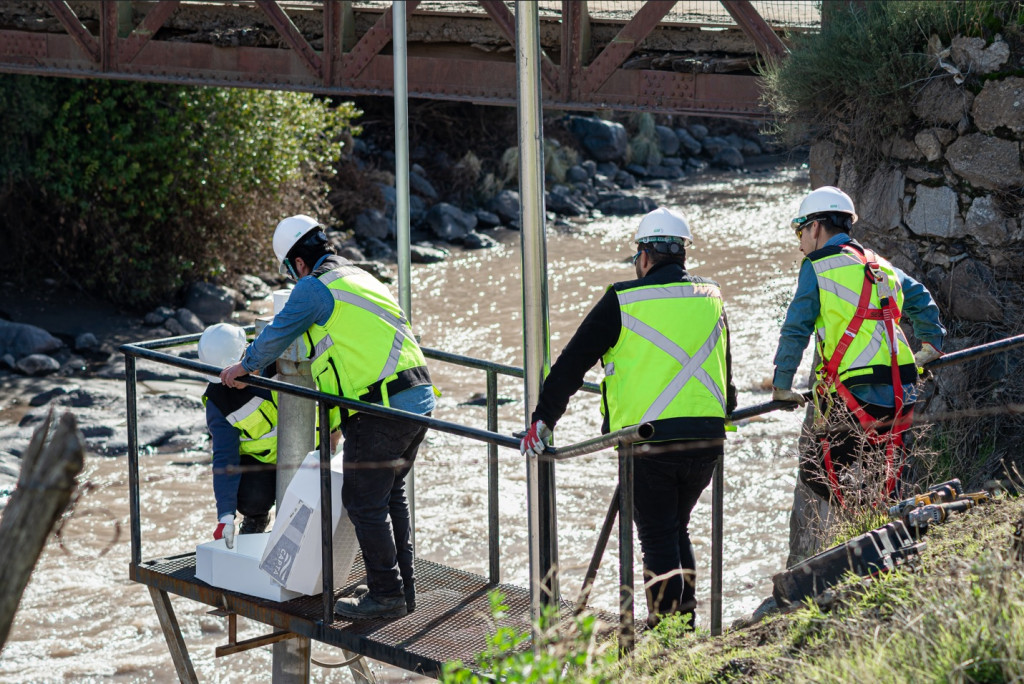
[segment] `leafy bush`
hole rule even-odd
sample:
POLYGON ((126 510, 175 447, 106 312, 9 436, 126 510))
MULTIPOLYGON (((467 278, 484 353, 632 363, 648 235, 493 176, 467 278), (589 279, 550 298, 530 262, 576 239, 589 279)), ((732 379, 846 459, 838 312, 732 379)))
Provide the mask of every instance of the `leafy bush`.
POLYGON ((584 682, 592 684, 617 681, 614 671, 616 659, 614 644, 606 637, 602 639, 598 633, 596 617, 589 615, 578 616, 566 633, 559 635, 557 609, 548 607, 539 622, 537 649, 530 648, 531 636, 530 631, 520 631, 508 626, 499 626, 509 610, 500 591, 492 591, 489 595, 494 631, 488 639, 488 646, 478 657, 476 672, 457 661, 445 665, 440 681, 446 684, 480 684, 493 681, 529 683, 536 682, 584 682))
POLYGON ((12 242, 23 252, 22 267, 55 268, 84 288, 130 306, 144 306, 168 297, 188 281, 265 266, 271 257, 272 227, 281 216, 302 211, 314 215, 325 213, 326 178, 340 155, 342 137, 352 129, 351 120, 359 114, 350 104, 334 108, 310 95, 284 92, 154 85, 150 84, 7 77, 0 79, 0 107, 5 120, 18 110, 18 99, 31 113, 20 122, 23 129, 45 123, 28 147, 14 150, 9 138, 3 149, 4 186, 12 196, 18 184, 24 201, 15 213, 8 197, 5 219, 15 232, 12 242))
POLYGON ((766 103, 778 116, 791 138, 807 133, 832 135, 864 144, 875 139, 879 145, 908 121, 913 99, 937 66, 928 49, 929 40, 936 35, 946 47, 954 35, 992 37, 999 31, 1014 32, 1021 12, 1020 3, 991 0, 975 0, 960 2, 935 2, 931 0, 885 1, 841 4, 819 32, 794 36, 794 47, 788 59, 763 67, 766 103))

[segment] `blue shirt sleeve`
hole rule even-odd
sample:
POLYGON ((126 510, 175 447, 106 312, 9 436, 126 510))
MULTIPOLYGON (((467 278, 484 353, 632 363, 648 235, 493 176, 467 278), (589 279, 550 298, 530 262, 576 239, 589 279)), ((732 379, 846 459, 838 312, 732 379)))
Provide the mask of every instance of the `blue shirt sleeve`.
POLYGON ((238 430, 228 422, 226 418, 212 401, 207 401, 205 409, 207 426, 212 438, 213 456, 212 462, 213 474, 213 487, 218 519, 223 515, 235 514, 237 503, 237 495, 241 474, 237 472, 227 474, 225 469, 237 467, 240 463, 239 452, 240 442, 238 430))
POLYGON ((817 281, 811 262, 805 259, 801 264, 796 291, 787 311, 774 360, 776 367, 772 386, 782 389, 792 389, 794 377, 810 338, 814 333, 814 325, 820 311, 817 281))
POLYGON ((940 351, 946 332, 939 319, 940 312, 938 307, 930 293, 925 286, 906 274, 901 270, 894 267, 895 273, 901 284, 904 299, 902 314, 911 321, 915 336, 923 342, 927 342, 940 351))
POLYGON ((297 282, 284 308, 275 316, 273 320, 248 347, 241 363, 244 369, 251 373, 268 366, 277 359, 291 343, 314 324, 325 325, 333 312, 334 304, 333 297, 328 287, 313 276, 306 276, 297 282))

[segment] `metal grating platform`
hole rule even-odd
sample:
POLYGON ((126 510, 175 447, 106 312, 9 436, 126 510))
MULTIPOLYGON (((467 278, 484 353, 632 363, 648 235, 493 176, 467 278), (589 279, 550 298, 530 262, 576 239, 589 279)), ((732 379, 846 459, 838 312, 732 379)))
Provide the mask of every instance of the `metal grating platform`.
MULTIPOLYGON (((492 585, 483 577, 421 559, 416 560, 416 610, 402 619, 349 622, 339 619, 327 625, 323 621, 323 596, 302 597, 279 603, 213 587, 195 578, 195 553, 149 560, 129 570, 132 580, 170 593, 234 612, 241 616, 354 652, 414 672, 437 677, 446 661, 459 660, 471 667, 477 655, 485 649, 487 636, 494 630, 487 593, 497 588, 502 592, 509 610, 505 622, 517 629, 528 630, 530 622, 530 595, 527 589, 504 584, 492 585)), ((357 556, 348 584, 335 591, 335 597, 350 596, 357 585, 366 581, 361 556, 357 556)), ((572 607, 563 601, 560 607, 563 621, 571 620, 572 607)))

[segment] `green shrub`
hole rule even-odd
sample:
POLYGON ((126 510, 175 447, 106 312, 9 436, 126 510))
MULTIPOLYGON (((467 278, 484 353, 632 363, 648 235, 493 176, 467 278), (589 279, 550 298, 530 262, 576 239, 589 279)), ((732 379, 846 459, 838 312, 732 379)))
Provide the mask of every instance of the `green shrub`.
POLYGON ((874 139, 878 145, 907 122, 914 97, 933 73, 945 74, 929 54, 928 42, 935 35, 947 48, 954 35, 993 37, 1000 30, 1013 32, 1021 12, 1019 3, 994 0, 975 0, 959 2, 936 2, 932 0, 888 0, 846 5, 830 17, 820 32, 797 35, 793 39, 793 50, 786 60, 763 67, 766 104, 777 114, 791 138, 810 132, 811 136, 827 135, 858 142, 861 147, 874 139))
POLYGON ((7 222, 17 234, 12 241, 25 252, 22 265, 53 266, 83 288, 130 306, 144 306, 167 298, 187 282, 229 272, 260 269, 270 262, 272 227, 281 216, 297 212, 324 215, 326 179, 340 155, 341 141, 358 112, 350 104, 334 108, 310 95, 284 92, 154 85, 150 84, 6 77, 0 80, 0 104, 5 121, 18 94, 31 104, 33 120, 21 122, 24 128, 46 122, 29 148, 12 151, 10 142, 3 148, 5 185, 10 189, 23 180, 32 185, 21 189, 27 201, 18 215, 6 206, 7 222))
POLYGON ((446 684, 480 684, 493 681, 526 683, 541 682, 581 682, 591 684, 618 681, 613 673, 616 659, 614 644, 609 638, 599 636, 597 619, 592 615, 585 615, 575 618, 571 626, 561 625, 563 632, 559 634, 557 609, 548 607, 538 623, 536 648, 530 648, 531 633, 502 624, 509 610, 500 591, 492 591, 489 596, 493 625, 493 634, 489 636, 487 648, 478 657, 477 667, 472 669, 457 661, 445 664, 440 680, 446 684))

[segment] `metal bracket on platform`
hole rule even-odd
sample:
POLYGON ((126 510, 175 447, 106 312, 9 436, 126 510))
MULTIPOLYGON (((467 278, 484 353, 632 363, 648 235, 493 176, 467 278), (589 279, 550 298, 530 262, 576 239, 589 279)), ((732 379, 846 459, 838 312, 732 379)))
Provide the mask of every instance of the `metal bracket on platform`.
POLYGON ((249 650, 292 638, 299 638, 297 634, 286 631, 276 631, 267 635, 246 639, 240 642, 237 639, 237 613, 222 608, 218 608, 208 612, 209 615, 228 618, 228 644, 216 647, 215 654, 217 658, 249 650))

